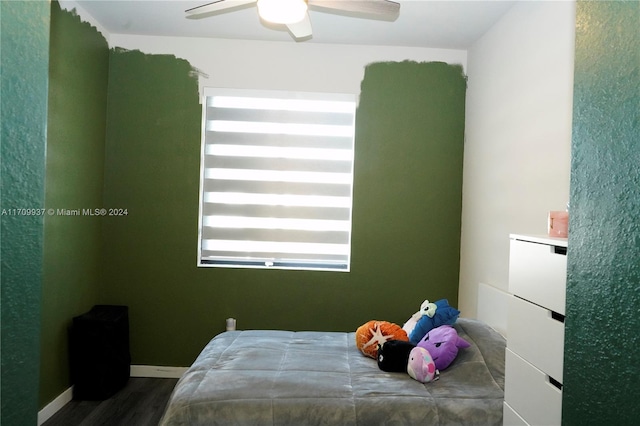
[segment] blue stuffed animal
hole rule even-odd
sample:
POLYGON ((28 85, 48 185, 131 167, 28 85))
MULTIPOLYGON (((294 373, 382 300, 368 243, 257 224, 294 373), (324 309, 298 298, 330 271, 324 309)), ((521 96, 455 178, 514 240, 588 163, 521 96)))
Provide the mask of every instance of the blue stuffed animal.
MULTIPOLYGON (((436 308, 432 316, 426 315, 422 315, 409 335, 409 341, 416 344, 430 331, 435 328, 444 325, 453 325, 460 315, 460 311, 450 306, 447 299, 440 299, 434 303, 436 308)), ((429 313, 433 312, 432 307, 429 313)))

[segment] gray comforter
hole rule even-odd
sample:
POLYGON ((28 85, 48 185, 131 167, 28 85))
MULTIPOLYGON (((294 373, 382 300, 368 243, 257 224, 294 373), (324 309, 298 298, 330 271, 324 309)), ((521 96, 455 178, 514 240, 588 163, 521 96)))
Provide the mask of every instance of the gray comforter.
POLYGON ((247 331, 226 332, 214 337, 177 384, 160 425, 380 425, 384 424, 407 425, 501 425, 504 384, 504 359, 505 339, 481 322, 461 318, 456 325, 459 335, 471 343, 471 348, 462 349, 453 363, 442 372, 438 381, 425 384, 417 382, 404 373, 385 373, 378 368, 376 360, 363 356, 356 347, 354 333, 329 332, 247 331))

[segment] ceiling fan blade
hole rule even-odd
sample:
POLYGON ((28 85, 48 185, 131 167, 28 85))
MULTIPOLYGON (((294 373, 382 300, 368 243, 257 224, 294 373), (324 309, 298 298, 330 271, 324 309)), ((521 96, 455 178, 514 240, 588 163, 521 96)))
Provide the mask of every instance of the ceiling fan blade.
POLYGON ((400 4, 394 1, 382 0, 308 0, 308 5, 315 10, 331 12, 344 12, 348 14, 356 14, 368 15, 374 17, 393 19, 397 18, 400 8, 400 4))
POLYGON ((209 16, 218 12, 235 10, 243 6, 257 2, 257 0, 218 0, 206 4, 189 9, 185 11, 187 18, 203 18, 209 16))
POLYGON ((307 12, 304 19, 302 21, 295 23, 286 25, 289 31, 294 38, 298 41, 311 37, 312 33, 312 29, 310 20, 308 12, 307 12))

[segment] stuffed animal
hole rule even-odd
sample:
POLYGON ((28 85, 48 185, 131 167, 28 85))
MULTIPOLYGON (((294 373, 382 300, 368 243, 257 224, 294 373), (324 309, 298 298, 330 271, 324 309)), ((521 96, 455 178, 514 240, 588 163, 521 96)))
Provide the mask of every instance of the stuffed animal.
POLYGON ((409 341, 408 337, 405 331, 399 325, 385 321, 377 321, 373 320, 364 324, 357 329, 355 335, 357 348, 366 356, 377 360, 377 355, 378 345, 381 345, 390 340, 398 340, 409 341))
POLYGON ((456 321, 460 313, 460 311, 450 306, 447 299, 441 299, 435 302, 436 308, 435 314, 431 317, 427 315, 423 315, 416 324, 413 330, 409 335, 409 339, 412 343, 416 344, 431 330, 442 325, 453 325, 456 321))
POLYGON ((417 346, 407 341, 397 340, 390 340, 381 345, 378 346, 378 366, 381 370, 389 372, 407 372, 407 366, 409 359, 409 355, 412 349, 417 346))
POLYGON ((421 341, 416 346, 426 349, 431 355, 437 369, 442 370, 446 369, 453 361, 456 357, 460 348, 466 348, 470 346, 469 342, 459 336, 455 328, 449 325, 443 325, 429 331, 421 341))
POLYGON ((431 356, 428 350, 422 347, 416 347, 411 350, 407 367, 407 374, 414 379, 422 383, 427 383, 439 379, 439 373, 431 356))
POLYGON ((426 299, 421 305, 419 311, 413 314, 411 318, 404 324, 402 328, 404 329, 408 336, 410 336, 417 323, 422 317, 424 314, 432 318, 436 312, 437 306, 435 303, 431 303, 426 299))

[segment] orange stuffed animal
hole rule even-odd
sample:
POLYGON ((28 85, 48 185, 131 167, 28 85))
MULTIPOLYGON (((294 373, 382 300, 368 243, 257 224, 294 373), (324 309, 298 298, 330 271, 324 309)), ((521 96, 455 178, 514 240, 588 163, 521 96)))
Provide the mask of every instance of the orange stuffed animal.
POLYGON ((377 359, 377 355, 378 345, 383 345, 386 341, 393 340, 397 340, 408 341, 409 339, 406 332, 399 325, 385 321, 379 321, 373 320, 364 324, 357 329, 355 334, 357 348, 366 356, 377 359))

